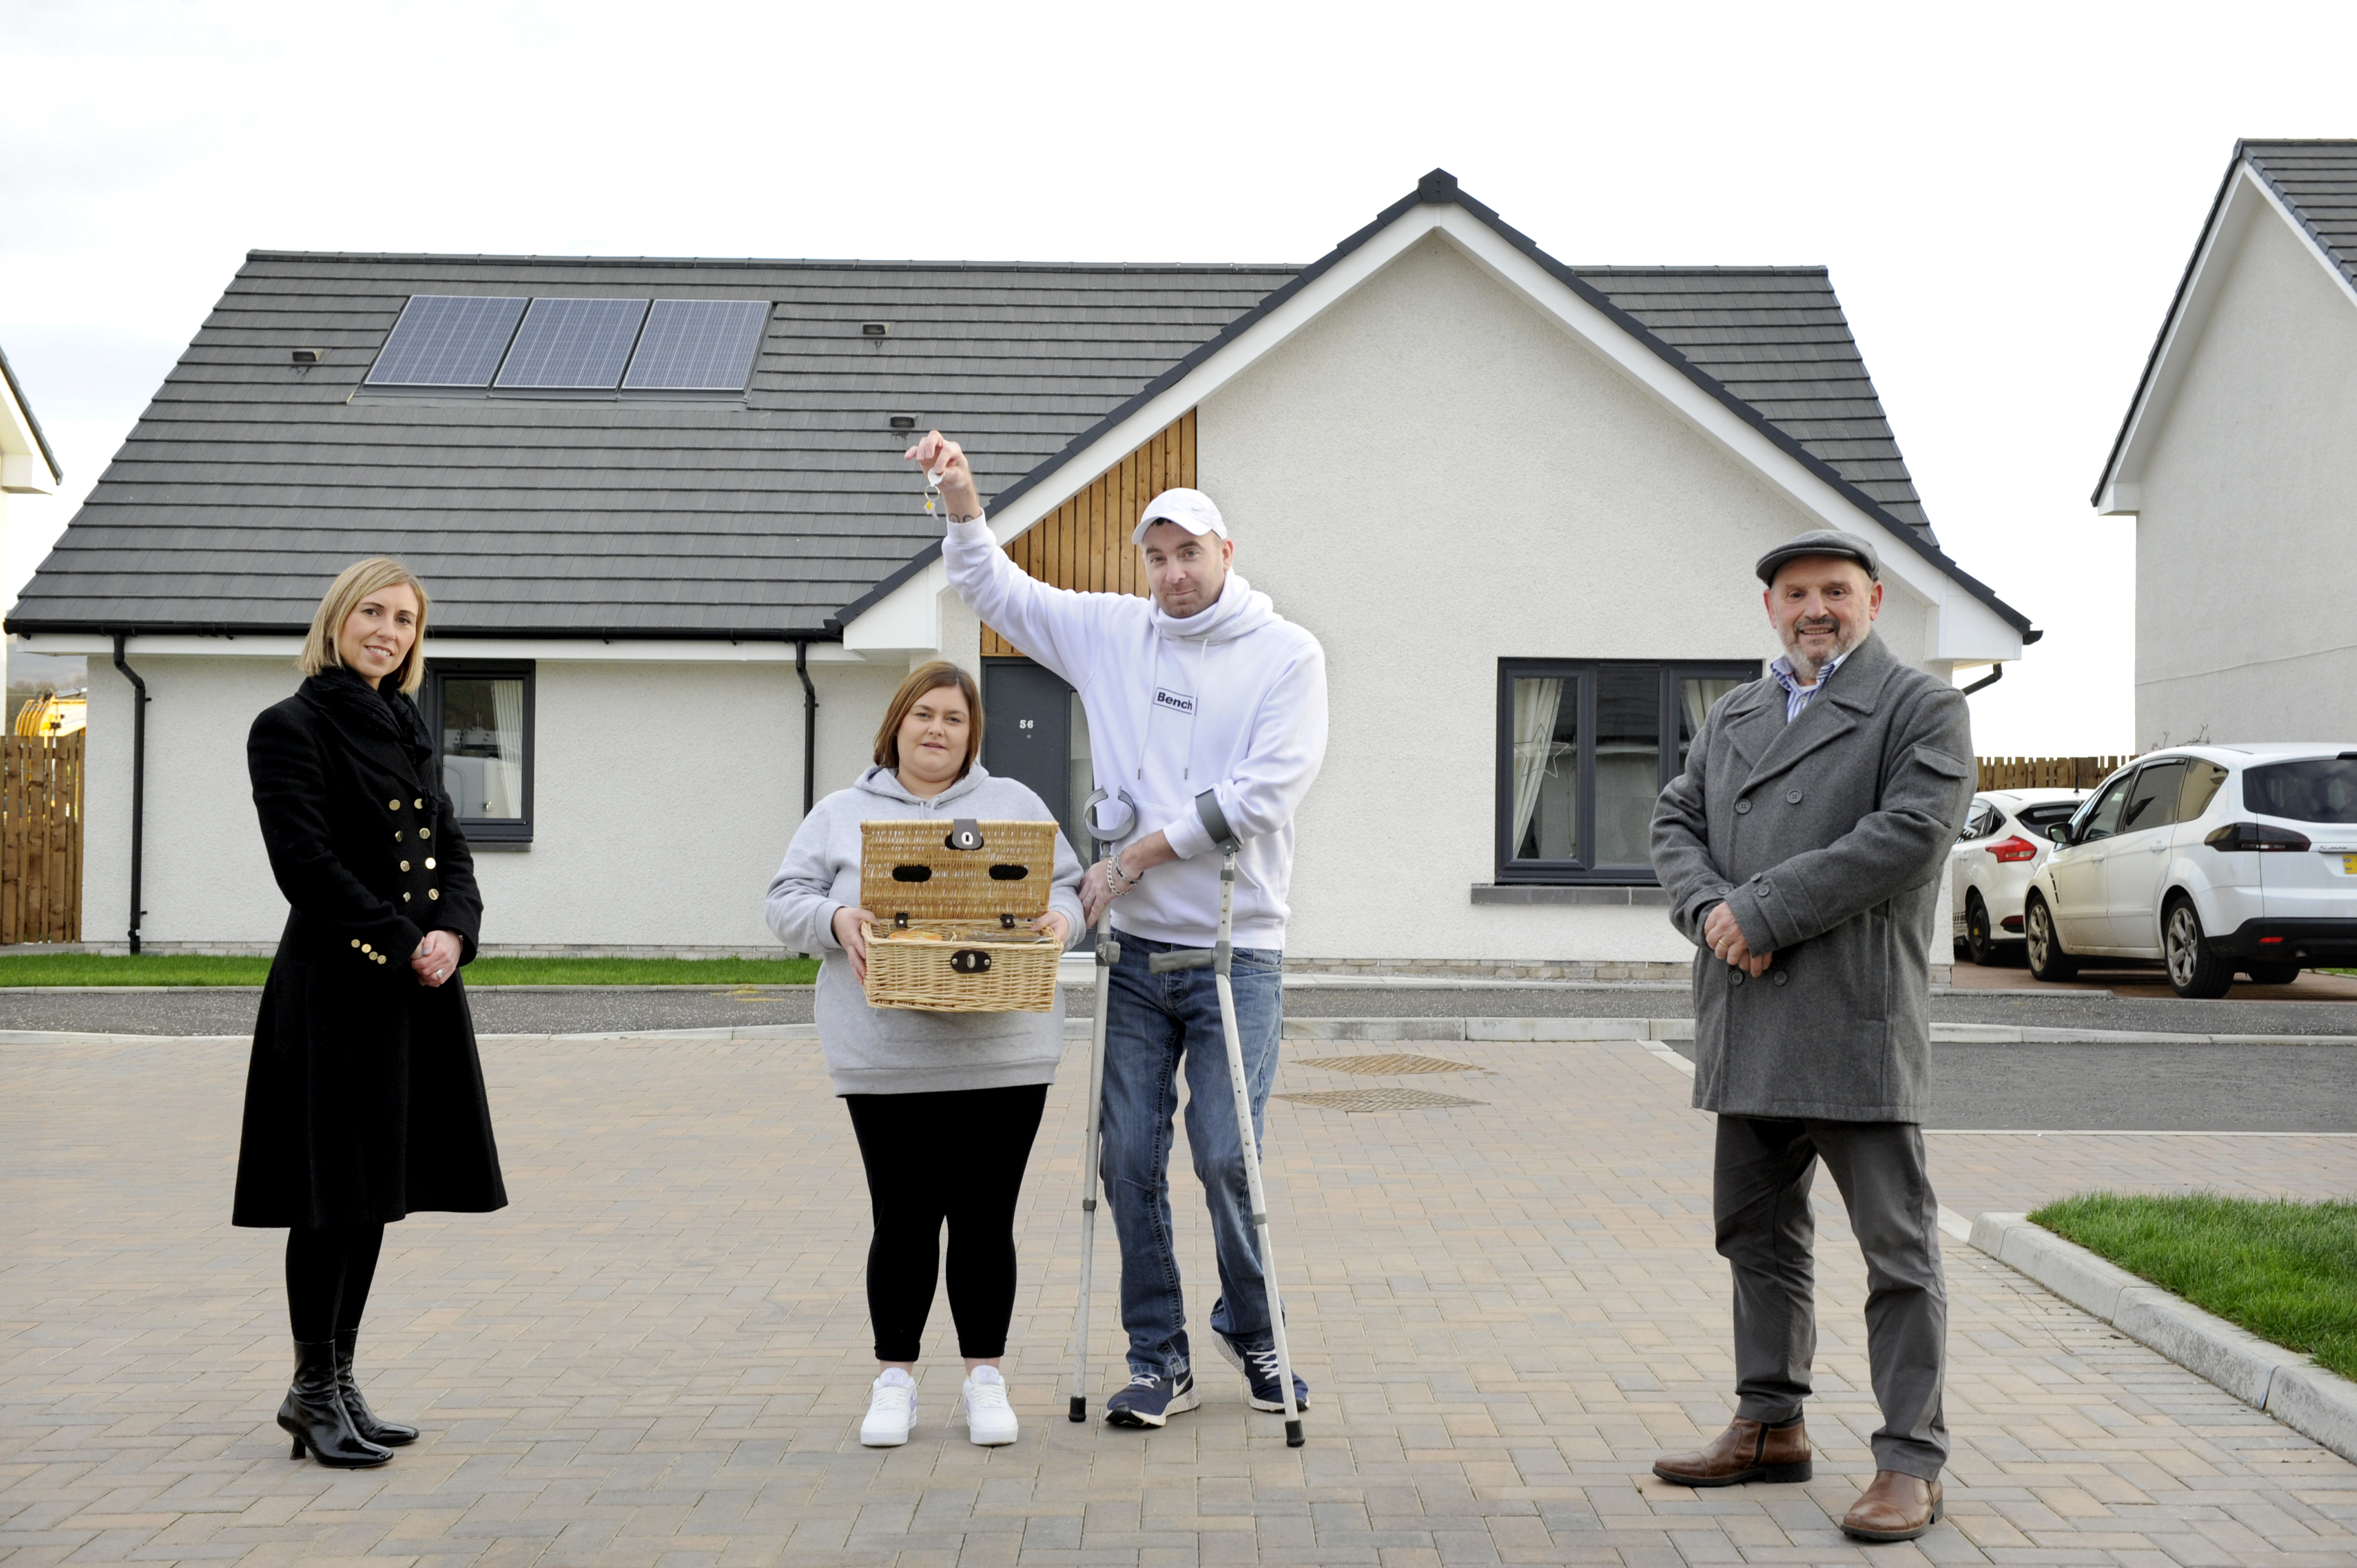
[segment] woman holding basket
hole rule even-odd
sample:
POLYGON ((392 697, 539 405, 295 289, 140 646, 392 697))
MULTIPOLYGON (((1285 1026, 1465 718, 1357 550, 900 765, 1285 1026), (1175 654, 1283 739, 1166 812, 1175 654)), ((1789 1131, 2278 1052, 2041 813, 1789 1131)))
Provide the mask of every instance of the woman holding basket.
MULTIPOLYGON (((1027 1162, 1064 1044, 1061 996, 1050 1013, 955 1013, 871 1008, 866 995, 868 910, 859 907, 864 820, 1051 821, 1054 814, 1028 786, 991 775, 978 761, 984 714, 974 681, 956 665, 935 661, 912 671, 895 694, 875 741, 874 763, 855 784, 820 800, 798 830, 767 896, 768 923, 786 947, 823 957, 814 1004, 821 1041, 836 1094, 846 1102, 866 1173, 874 1226, 866 1281, 878 1369, 860 1440, 872 1447, 904 1444, 915 1420, 914 1367, 936 1283, 942 1224, 949 1224, 948 1294, 967 1371, 960 1402, 974 1443, 990 1447, 1015 1442, 1018 1427, 1000 1369, 1017 1289, 1014 1214, 1027 1162)), ((1049 911, 1033 923, 1062 947, 1082 929, 1078 859, 1059 833, 1049 911)))

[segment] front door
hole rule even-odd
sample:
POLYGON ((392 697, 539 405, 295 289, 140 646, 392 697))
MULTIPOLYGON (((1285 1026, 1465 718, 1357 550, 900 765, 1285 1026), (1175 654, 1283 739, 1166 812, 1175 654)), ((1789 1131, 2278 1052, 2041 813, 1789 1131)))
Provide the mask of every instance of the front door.
POLYGON ((2123 775, 2104 789, 2091 811, 2079 820, 2081 836, 2070 845, 2058 847, 2048 862, 2057 898, 2053 913, 2065 950, 2083 951, 2110 945, 2108 895, 2104 870, 2133 775, 2123 775))
POLYGON ((2128 795, 2104 869, 2112 945, 2155 958, 2161 957, 2158 905, 2164 877, 2169 865, 2177 805, 2186 770, 2183 761, 2170 760, 2148 765, 2140 770, 2128 795))
POLYGON ((1085 718, 1073 690, 1052 671, 1027 658, 990 658, 985 660, 982 687, 985 714, 983 763, 993 774, 1019 780, 1038 793, 1056 817, 1076 855, 1086 856, 1087 843, 1079 832, 1080 812, 1092 787, 1085 718))

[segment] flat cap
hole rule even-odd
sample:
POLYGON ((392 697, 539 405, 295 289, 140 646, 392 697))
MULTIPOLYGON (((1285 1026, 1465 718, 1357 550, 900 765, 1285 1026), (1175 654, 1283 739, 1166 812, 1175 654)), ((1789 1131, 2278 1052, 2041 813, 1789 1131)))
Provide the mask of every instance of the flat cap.
POLYGON ((1755 569, 1761 583, 1771 585, 1780 566, 1794 559, 1810 556, 1829 556, 1850 559, 1861 565, 1871 580, 1879 580, 1879 563, 1871 546, 1861 538, 1833 530, 1818 530, 1802 534, 1772 549, 1759 559, 1755 569))

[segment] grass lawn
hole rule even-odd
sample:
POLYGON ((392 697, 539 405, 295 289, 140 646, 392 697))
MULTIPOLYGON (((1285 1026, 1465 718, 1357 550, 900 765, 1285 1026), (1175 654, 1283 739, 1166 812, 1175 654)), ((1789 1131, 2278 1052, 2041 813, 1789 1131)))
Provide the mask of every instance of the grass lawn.
MULTIPOLYGON (((466 968, 465 976, 470 986, 543 984, 619 985, 810 984, 815 980, 817 961, 805 959, 732 959, 712 960, 495 957, 480 959, 466 968)), ((271 961, 268 958, 141 955, 23 954, 0 956, 0 986, 256 986, 264 983, 271 961)))
POLYGON ((2357 1378, 2357 1200, 2317 1203, 2239 1199, 2206 1195, 2152 1197, 2095 1194, 2056 1202, 2030 1215, 2029 1219, 2264 1338, 2311 1356, 2344 1377, 2357 1378))

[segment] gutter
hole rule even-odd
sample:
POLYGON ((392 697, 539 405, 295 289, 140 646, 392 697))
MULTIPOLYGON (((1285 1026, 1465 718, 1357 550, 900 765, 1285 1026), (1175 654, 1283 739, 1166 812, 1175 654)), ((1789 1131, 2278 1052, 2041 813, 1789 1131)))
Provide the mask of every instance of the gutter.
POLYGON ((127 663, 125 656, 127 632, 116 631, 113 635, 113 666, 132 682, 135 694, 133 725, 129 920, 127 934, 130 953, 136 956, 141 950, 142 893, 145 754, 145 709, 149 700, 145 682, 127 663))
POLYGON ((810 639, 797 639, 795 667, 804 695, 802 752, 803 768, 803 814, 806 819, 813 809, 815 801, 815 760, 814 752, 818 703, 814 687, 808 671, 807 660, 810 639))

